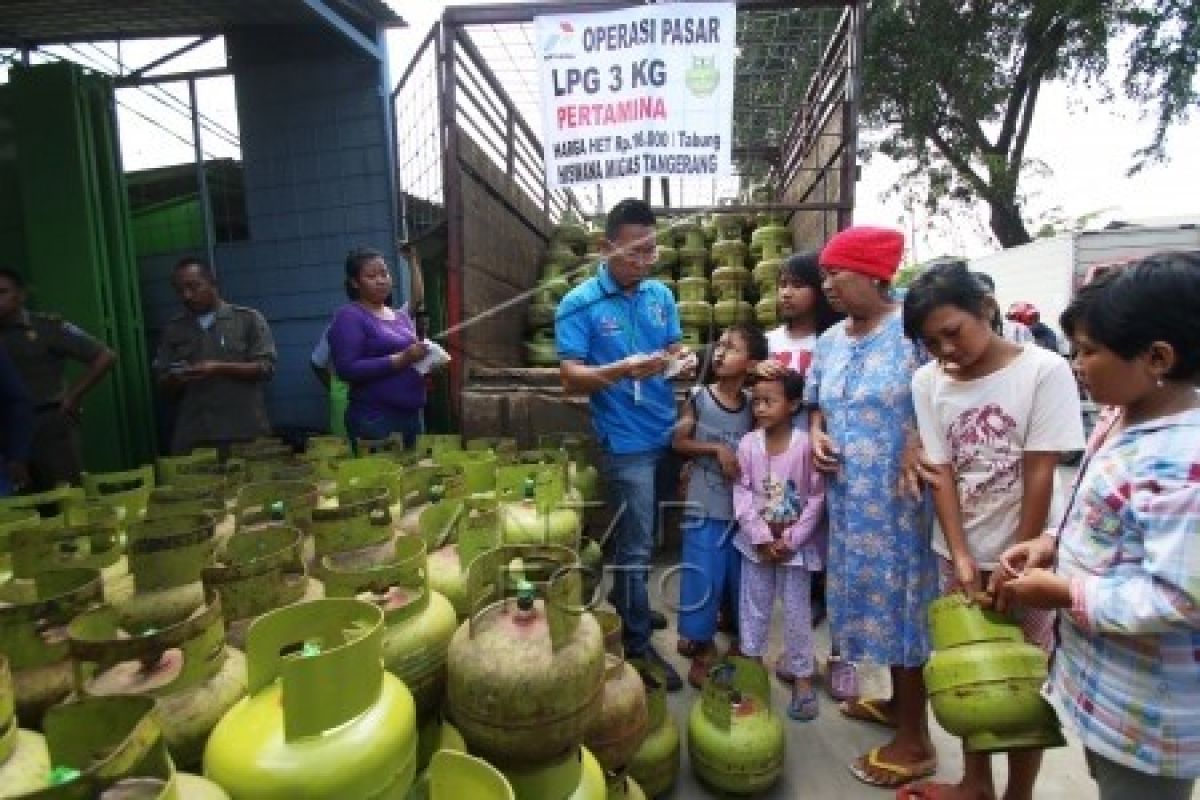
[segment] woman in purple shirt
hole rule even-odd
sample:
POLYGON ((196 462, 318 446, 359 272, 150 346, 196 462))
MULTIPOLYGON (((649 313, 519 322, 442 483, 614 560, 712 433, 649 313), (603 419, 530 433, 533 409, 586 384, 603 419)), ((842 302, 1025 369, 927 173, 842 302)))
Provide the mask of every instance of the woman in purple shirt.
POLYGON ((394 433, 401 433, 406 447, 411 448, 420 430, 420 413, 426 401, 425 379, 414 367, 429 351, 418 336, 412 319, 404 308, 398 310, 391 307, 393 280, 382 254, 374 250, 363 248, 351 251, 345 262, 345 288, 352 302, 337 310, 328 335, 334 366, 339 377, 349 385, 349 402, 345 417, 347 431, 352 441, 360 439, 382 439, 394 433))

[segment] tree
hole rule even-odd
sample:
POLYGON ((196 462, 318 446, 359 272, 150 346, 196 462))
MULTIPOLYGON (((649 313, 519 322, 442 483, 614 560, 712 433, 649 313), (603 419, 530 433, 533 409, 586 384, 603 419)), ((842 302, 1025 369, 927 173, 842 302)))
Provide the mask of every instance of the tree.
POLYGON ((1171 125, 1197 105, 1196 74, 1200 27, 1200 5, 1182 0, 874 0, 870 5, 862 108, 867 125, 880 129, 883 137, 873 149, 910 165, 905 178, 924 187, 925 203, 933 212, 948 203, 984 201, 990 209, 990 229, 1004 248, 1032 241, 1022 210, 1021 176, 1036 166, 1024 154, 1044 82, 1058 78, 1102 87, 1114 41, 1122 34, 1133 34, 1124 89, 1131 98, 1158 107, 1155 139, 1137 155, 1140 164, 1164 157, 1163 143, 1171 125))

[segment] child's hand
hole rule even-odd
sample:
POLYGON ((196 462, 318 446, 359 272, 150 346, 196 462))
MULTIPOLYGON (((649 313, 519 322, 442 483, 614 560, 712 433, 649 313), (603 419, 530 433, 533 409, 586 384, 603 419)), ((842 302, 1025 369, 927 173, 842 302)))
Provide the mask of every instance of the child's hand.
POLYGON ((716 457, 725 478, 731 482, 735 482, 739 480, 741 476, 741 470, 736 454, 727 445, 720 445, 717 450, 716 457))
POLYGON ((775 560, 779 563, 785 563, 791 560, 796 551, 788 546, 784 539, 777 539, 772 545, 775 560))
POLYGON ((1030 568, 1018 577, 1012 579, 1005 583, 997 596, 996 608, 1002 612, 1011 605, 1018 605, 1031 608, 1050 609, 1071 608, 1070 586, 1067 580, 1046 569, 1038 568, 1030 568))
POLYGON ((992 574, 988 590, 996 599, 996 609, 1003 611, 1008 603, 1004 590, 1007 584, 1018 578, 1029 569, 1038 568, 1047 568, 1053 565, 1055 549, 1055 540, 1049 536, 1042 536, 1035 539, 1019 543, 1010 547, 1002 553, 1000 566, 992 574))
POLYGON ((768 543, 760 543, 755 545, 756 552, 763 563, 775 562, 774 548, 774 542, 768 543))
POLYGON ((977 595, 981 589, 980 575, 977 564, 973 558, 967 553, 952 555, 952 561, 955 580, 951 591, 961 591, 971 597, 977 595))
POLYGON ((786 373, 788 369, 782 362, 771 359, 758 362, 753 368, 752 373, 758 378, 770 380, 777 379, 786 373))

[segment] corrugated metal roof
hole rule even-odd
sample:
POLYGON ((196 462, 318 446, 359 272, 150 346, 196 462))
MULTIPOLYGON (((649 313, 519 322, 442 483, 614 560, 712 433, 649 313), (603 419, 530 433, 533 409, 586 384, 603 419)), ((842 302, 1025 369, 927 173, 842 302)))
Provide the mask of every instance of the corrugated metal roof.
MULTIPOLYGON (((163 37, 221 33, 233 27, 256 25, 293 25, 315 22, 317 16, 298 0, 4 0, 0 5, 0 43, 37 45, 71 41, 95 41, 125 38, 163 37)), ((324 0, 328 6, 349 22, 369 33, 374 26, 403 27, 406 23, 382 0, 324 0)))

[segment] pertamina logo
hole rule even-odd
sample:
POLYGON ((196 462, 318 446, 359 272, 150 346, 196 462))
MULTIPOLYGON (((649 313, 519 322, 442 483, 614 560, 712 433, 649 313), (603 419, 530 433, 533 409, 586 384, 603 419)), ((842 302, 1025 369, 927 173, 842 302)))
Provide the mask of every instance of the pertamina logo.
MULTIPOLYGON (((545 38, 542 49, 544 55, 552 56, 560 51, 569 49, 574 40, 575 34, 574 26, 569 21, 559 21, 558 30, 545 38)), ((566 54, 557 54, 558 58, 570 57, 566 54)))

